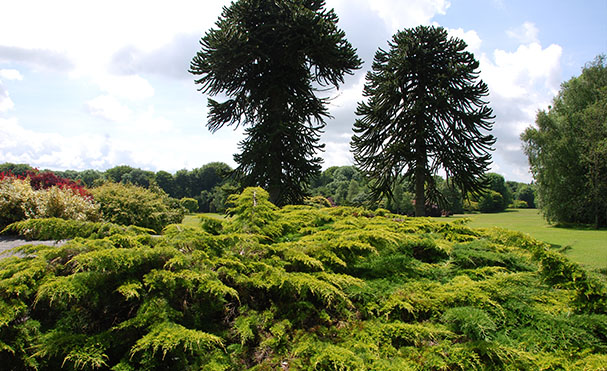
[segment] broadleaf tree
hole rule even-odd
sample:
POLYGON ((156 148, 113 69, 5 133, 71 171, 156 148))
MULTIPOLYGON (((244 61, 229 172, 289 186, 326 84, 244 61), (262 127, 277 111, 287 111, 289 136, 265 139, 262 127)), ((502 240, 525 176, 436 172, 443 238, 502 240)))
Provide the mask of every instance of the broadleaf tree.
POLYGON ((344 81, 344 76, 359 68, 362 63, 351 44, 346 40, 344 32, 337 27, 338 18, 333 10, 326 10, 324 0, 239 0, 224 8, 215 28, 208 31, 201 39, 201 49, 191 62, 190 72, 198 77, 195 81, 202 93, 214 96, 221 94, 226 97, 224 102, 208 99, 209 112, 207 126, 213 132, 227 125, 244 126, 246 138, 239 143, 241 152, 234 157, 238 165, 234 171, 243 186, 260 186, 268 190, 271 201, 278 205, 301 202, 311 177, 319 173, 322 161, 315 153, 325 147, 318 142, 326 120, 330 116, 327 107, 327 98, 318 96, 318 89, 338 88, 344 81))
POLYGON ((551 222, 566 223, 582 223, 593 224, 597 227, 607 226, 607 146, 607 58, 602 54, 585 66, 580 76, 574 77, 562 84, 560 91, 547 111, 543 110, 536 115, 536 125, 526 129, 521 136, 536 184, 539 205, 545 217, 551 222))
POLYGON ((415 216, 424 216, 427 198, 439 201, 441 197, 433 177, 440 169, 444 171, 450 184, 458 187, 464 194, 477 192, 485 186, 481 177, 487 170, 491 160, 491 147, 495 142, 495 138, 487 132, 492 129, 494 116, 485 98, 488 94, 488 86, 479 78, 478 63, 473 54, 465 50, 467 45, 460 39, 448 36, 447 31, 440 27, 419 26, 396 33, 389 44, 389 50, 378 49, 371 70, 367 75, 363 95, 367 100, 359 103, 356 113, 359 117, 354 124, 354 133, 351 144, 356 164, 370 179, 370 187, 375 197, 390 196, 395 184, 404 177, 415 180, 415 216))

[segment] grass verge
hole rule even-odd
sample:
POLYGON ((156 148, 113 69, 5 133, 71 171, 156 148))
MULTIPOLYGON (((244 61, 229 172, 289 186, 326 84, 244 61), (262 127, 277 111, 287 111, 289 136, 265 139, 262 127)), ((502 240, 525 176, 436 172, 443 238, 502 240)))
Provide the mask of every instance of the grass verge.
POLYGON ((454 218, 471 218, 470 227, 481 228, 498 227, 505 228, 526 233, 535 238, 552 244, 558 249, 563 249, 565 254, 573 260, 591 269, 607 269, 607 230, 597 230, 591 229, 558 227, 547 223, 543 218, 539 210, 535 209, 510 209, 505 212, 492 214, 477 214, 455 215, 454 218))

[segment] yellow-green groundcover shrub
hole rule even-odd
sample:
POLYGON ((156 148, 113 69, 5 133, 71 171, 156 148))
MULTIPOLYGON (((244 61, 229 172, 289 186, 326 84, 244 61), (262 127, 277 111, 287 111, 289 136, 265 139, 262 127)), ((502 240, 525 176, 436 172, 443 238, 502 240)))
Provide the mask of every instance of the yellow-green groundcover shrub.
POLYGON ((19 249, 24 256, 0 259, 0 365, 6 369, 221 370, 603 370, 607 364, 607 294, 604 278, 586 271, 547 246, 522 234, 498 229, 470 229, 464 224, 426 218, 414 218, 350 207, 290 206, 278 209, 269 204, 265 190, 251 188, 232 198, 233 206, 227 219, 210 229, 168 225, 159 238, 145 237, 128 231, 103 237, 77 238, 60 247, 29 246, 19 249))

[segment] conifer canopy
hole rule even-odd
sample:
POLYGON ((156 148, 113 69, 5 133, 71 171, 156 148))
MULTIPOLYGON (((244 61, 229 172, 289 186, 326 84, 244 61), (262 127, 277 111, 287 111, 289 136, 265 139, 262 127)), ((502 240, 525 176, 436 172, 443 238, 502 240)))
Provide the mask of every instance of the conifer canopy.
POLYGON ((439 200, 440 196, 432 175, 442 168, 450 181, 465 193, 478 191, 484 186, 480 176, 486 172, 491 159, 490 150, 496 139, 483 131, 491 131, 493 115, 492 110, 484 99, 488 94, 488 86, 478 78, 478 62, 472 53, 465 51, 466 45, 464 41, 447 35, 447 31, 440 27, 420 26, 399 32, 393 36, 389 51, 378 49, 371 70, 367 75, 363 94, 368 100, 359 103, 356 113, 360 118, 356 120, 351 145, 357 166, 371 178, 371 185, 374 196, 391 195, 391 190, 402 176, 415 178, 416 193, 416 216, 423 216, 426 199, 439 200))
POLYGON ((194 81, 200 85, 200 91, 211 96, 222 94, 228 98, 222 103, 209 98, 208 128, 213 132, 226 125, 243 125, 247 136, 239 145, 242 152, 234 156, 238 166, 235 171, 243 186, 261 186, 268 190, 271 201, 278 205, 302 202, 309 179, 320 171, 322 159, 314 155, 324 147, 318 141, 328 115, 327 100, 316 95, 318 88, 338 87, 344 82, 343 77, 360 67, 361 62, 352 46, 345 38, 345 33, 337 27, 338 18, 334 11, 324 9, 325 2, 320 0, 239 0, 224 8, 216 28, 209 30, 201 40, 202 48, 193 59, 190 66, 190 72, 200 77, 194 81))

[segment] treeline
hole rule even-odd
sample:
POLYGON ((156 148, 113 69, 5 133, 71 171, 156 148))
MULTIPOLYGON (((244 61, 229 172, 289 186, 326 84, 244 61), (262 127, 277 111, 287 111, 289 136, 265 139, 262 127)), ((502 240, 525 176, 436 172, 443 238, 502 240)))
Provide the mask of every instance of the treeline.
MULTIPOLYGON (((484 176, 487 181, 487 189, 481 194, 471 194, 465 195, 457 188, 440 176, 434 176, 433 181, 437 184, 438 194, 429 194, 429 200, 426 204, 426 216, 438 216, 446 214, 470 212, 498 212, 503 211, 507 208, 535 208, 534 185, 512 181, 506 181, 503 176, 495 173, 489 173, 484 176)), ((367 178, 353 166, 342 166, 340 167, 331 167, 322 172, 320 176, 313 179, 310 191, 312 195, 319 195, 327 198, 332 204, 342 206, 364 206, 372 208, 379 207, 384 208, 396 213, 410 215, 414 214, 415 185, 412 179, 401 179, 392 190, 393 199, 386 197, 375 203, 372 199, 367 178)))
MULTIPOLYGON (((233 169, 227 164, 220 162, 213 162, 191 170, 182 169, 173 174, 166 171, 153 172, 125 165, 117 166, 104 171, 92 170, 77 171, 73 170, 52 171, 58 176, 80 182, 88 188, 98 186, 108 181, 139 186, 146 188, 158 187, 175 199, 191 198, 197 200, 198 212, 223 212, 226 208, 226 201, 228 196, 239 191, 239 187, 231 176, 233 169)), ((488 189, 480 195, 465 195, 440 176, 433 177, 440 195, 432 195, 426 206, 428 215, 437 216, 468 212, 500 212, 509 207, 520 208, 536 208, 534 185, 505 180, 503 176, 489 172, 486 176, 488 189)), ((308 191, 310 196, 323 196, 334 206, 362 206, 372 208, 382 207, 398 214, 414 215, 414 185, 411 179, 403 179, 392 189, 393 199, 386 197, 378 201, 372 199, 367 178, 353 166, 334 166, 325 170, 318 176, 313 178, 308 191)), ((0 165, 0 172, 10 172, 16 175, 25 175, 34 168, 25 164, 4 163, 0 165)))

